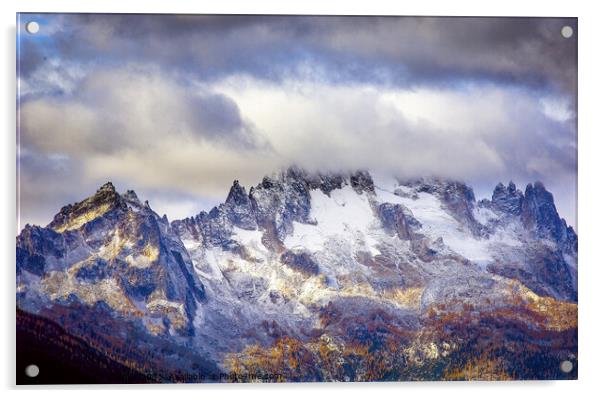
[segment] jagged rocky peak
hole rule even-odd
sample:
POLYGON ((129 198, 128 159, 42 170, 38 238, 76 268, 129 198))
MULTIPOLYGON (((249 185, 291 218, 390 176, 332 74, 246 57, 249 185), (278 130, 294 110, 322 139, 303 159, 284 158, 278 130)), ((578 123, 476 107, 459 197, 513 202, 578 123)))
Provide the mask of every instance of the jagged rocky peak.
POLYGON ((97 193, 104 192, 111 192, 115 193, 116 191, 114 185, 113 186, 112 182, 108 181, 108 182, 102 185, 97 191, 97 193))
POLYGON ((554 199, 552 193, 546 190, 546 189, 542 182, 538 181, 533 184, 529 183, 525 189, 525 199, 528 205, 532 204, 532 205, 545 208, 549 210, 554 212, 556 211, 554 203, 554 199))
POLYGON ((501 182, 495 187, 491 201, 491 206, 494 210, 513 215, 519 215, 522 210, 522 205, 524 198, 523 193, 517 189, 515 184, 511 181, 510 181, 507 187, 501 182))
POLYGON ((127 190, 124 194, 119 194, 111 182, 107 182, 100 187, 93 195, 79 202, 65 206, 55 215, 52 221, 47 227, 61 233, 66 231, 75 230, 102 216, 116 217, 132 208, 135 211, 142 211, 151 215, 155 215, 147 201, 141 202, 134 190, 127 190))
POLYGON ((275 244, 283 241, 286 235, 293 232, 293 222, 309 224, 316 222, 310 219, 311 199, 311 191, 318 190, 329 196, 333 190, 351 186, 358 194, 374 192, 374 183, 368 171, 358 171, 351 173, 327 173, 311 172, 296 166, 291 166, 269 176, 265 176, 259 184, 250 188, 248 193, 238 180, 234 181, 224 203, 214 208, 208 213, 201 213, 193 218, 172 222, 173 229, 182 237, 200 240, 209 245, 218 245, 226 249, 231 248, 233 227, 249 230, 264 229, 275 244))
POLYGON ((69 230, 76 229, 88 222, 114 209, 125 209, 127 205, 122 197, 116 192, 115 188, 111 182, 107 182, 98 189, 95 194, 82 201, 63 207, 47 227, 59 232, 63 232, 69 230))
POLYGON ((122 198, 115 188, 113 184, 109 181, 98 188, 95 194, 78 203, 81 204, 87 203, 90 204, 98 204, 109 203, 120 202, 122 198))
POLYGON ((149 329, 162 333, 192 334, 192 320, 199 302, 204 301, 204 286, 195 274, 188 254, 180 241, 170 228, 166 218, 161 218, 148 206, 148 202, 141 203, 134 191, 128 191, 120 196, 110 182, 97 189, 95 194, 82 201, 63 208, 47 228, 27 226, 17 238, 17 271, 26 281, 30 273, 44 278, 43 285, 45 293, 57 295, 60 300, 78 300, 86 304, 92 299, 105 302, 110 308, 121 314, 137 313, 149 329), (69 279, 69 285, 56 285, 55 280, 69 279))
POLYGON ((524 194, 511 180, 506 187, 502 182, 498 183, 493 192, 491 202, 484 202, 499 212, 518 216, 519 214, 526 226, 533 227, 551 222, 554 223, 559 220, 559 216, 555 206, 553 194, 547 190, 542 182, 529 183, 526 187, 524 194))
POLYGON ((526 187, 524 193, 511 181, 506 187, 503 183, 498 183, 493 192, 491 201, 483 200, 480 204, 493 210, 502 215, 518 217, 526 228, 532 232, 536 238, 550 239, 560 244, 563 251, 576 253, 577 237, 572 227, 566 225, 566 221, 559 216, 555 204, 553 195, 547 190, 542 182, 529 183, 526 187))
POLYGON ((307 171, 296 167, 291 167, 270 177, 264 177, 261 183, 251 189, 249 195, 252 202, 253 213, 258 224, 268 231, 274 243, 282 241, 287 234, 291 233, 293 229, 292 225, 293 221, 305 223, 310 222, 309 216, 311 205, 310 189, 307 171))
POLYGON ((567 239, 567 226, 565 220, 561 219, 557 211, 552 193, 547 190, 541 182, 537 182, 534 184, 528 184, 525 190, 524 201, 522 207, 522 219, 525 226, 533 228, 538 236, 551 238, 559 242, 563 241, 567 239))
POLYGON ((139 199, 135 191, 133 190, 127 190, 126 193, 122 194, 122 197, 127 201, 131 203, 135 204, 139 206, 142 206, 142 204, 139 199))
POLYGON ((234 180, 231 188, 227 197, 226 202, 227 204, 242 205, 246 205, 249 203, 249 199, 245 189, 243 186, 241 186, 238 180, 234 180))
POLYGON ((241 186, 238 180, 235 179, 227 197, 225 204, 213 209, 209 214, 211 218, 219 220, 224 215, 230 222, 230 223, 243 229, 252 230, 256 229, 256 220, 253 214, 250 197, 243 186, 241 186))
POLYGON ((288 185, 301 184, 310 189, 319 189, 327 194, 346 185, 350 185, 361 192, 364 191, 374 192, 374 184, 371 176, 367 170, 359 170, 352 172, 335 171, 331 172, 315 172, 293 165, 279 172, 263 178, 261 183, 254 187, 256 189, 268 189, 283 185, 288 185))
POLYGON ((374 183, 372 177, 368 171, 364 170, 358 170, 351 172, 311 172, 297 166, 291 166, 273 178, 265 177, 261 185, 264 189, 278 182, 286 184, 301 184, 311 190, 317 189, 321 190, 324 194, 329 195, 333 190, 342 188, 346 185, 349 185, 359 194, 366 192, 374 193, 374 183))

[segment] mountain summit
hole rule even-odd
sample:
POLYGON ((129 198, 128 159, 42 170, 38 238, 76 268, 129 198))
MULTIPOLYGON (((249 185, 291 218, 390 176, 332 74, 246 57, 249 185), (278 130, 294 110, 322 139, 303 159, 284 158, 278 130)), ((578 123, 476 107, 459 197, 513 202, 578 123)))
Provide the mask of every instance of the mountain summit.
POLYGON ((45 303, 36 296, 42 294, 53 302, 67 302, 75 300, 91 305, 101 301, 120 314, 140 318, 152 332, 165 333, 170 330, 174 333, 193 334, 192 322, 197 307, 204 299, 204 286, 194 272, 188 254, 168 224, 147 206, 139 201, 134 191, 128 191, 121 196, 109 181, 98 189, 94 195, 80 202, 63 207, 46 228, 27 225, 17 239, 17 275, 23 289, 20 293, 19 302, 25 308, 37 310, 45 303), (43 278, 36 286, 39 291, 31 292, 28 285, 32 282, 29 273, 43 278), (29 294, 37 295, 29 300, 29 294))
MULTIPOLYGON (((364 170, 348 173, 312 173, 293 167, 268 177, 247 190, 235 179, 225 202, 206 212, 168 223, 130 191, 120 195, 111 183, 104 184, 92 197, 62 208, 47 227, 26 226, 17 238, 17 305, 22 310, 49 318, 68 330, 116 353, 115 343, 136 336, 148 350, 163 344, 174 354, 162 359, 172 373, 201 360, 208 362, 203 366, 228 371, 241 368, 250 347, 269 347, 285 340, 297 342, 310 355, 323 340, 335 347, 362 347, 379 351, 389 343, 404 347, 405 362, 435 360, 466 344, 454 337, 434 337, 434 322, 468 314, 520 314, 507 325, 526 322, 530 325, 513 333, 532 333, 524 330, 572 330, 572 318, 547 317, 542 305, 571 312, 577 300, 577 235, 558 214, 552 194, 540 183, 526 185, 524 194, 513 183, 496 185, 491 198, 477 202, 471 188, 462 182, 430 178, 380 181, 364 170), (75 321, 85 313, 105 324, 111 323, 126 336, 116 339, 75 321)), ((505 326, 481 317, 482 333, 504 334, 505 326)), ((112 359, 127 361, 127 355, 119 354, 112 359)), ((320 379, 320 370, 308 379, 320 379)), ((356 378, 349 369, 344 377, 356 378)), ((469 332, 457 329, 455 335, 469 332)))

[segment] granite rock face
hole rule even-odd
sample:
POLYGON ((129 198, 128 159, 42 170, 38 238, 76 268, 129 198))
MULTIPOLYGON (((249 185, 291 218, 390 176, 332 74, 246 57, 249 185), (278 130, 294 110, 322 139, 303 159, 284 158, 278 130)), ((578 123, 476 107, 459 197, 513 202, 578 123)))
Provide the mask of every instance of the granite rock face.
POLYGON ((407 215, 407 210, 404 206, 397 204, 383 203, 378 206, 378 215, 385 229, 397 235, 401 239, 408 240, 413 237, 412 223, 407 215))
POLYGON ((565 220, 560 218, 555 205, 553 195, 545 189, 542 183, 537 182, 534 184, 528 184, 525 191, 524 200, 522 204, 521 213, 522 220, 526 227, 532 229, 536 236, 540 238, 547 238, 559 243, 564 251, 577 253, 577 237, 572 227, 568 227, 565 220))

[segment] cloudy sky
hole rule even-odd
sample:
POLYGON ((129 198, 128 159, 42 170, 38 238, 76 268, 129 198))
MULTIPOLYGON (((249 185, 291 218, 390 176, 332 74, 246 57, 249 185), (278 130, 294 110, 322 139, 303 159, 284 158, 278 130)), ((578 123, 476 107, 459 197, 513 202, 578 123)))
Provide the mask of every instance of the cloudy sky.
POLYGON ((512 180, 523 189, 527 182, 541 180, 555 196, 561 216, 574 226, 576 219, 577 137, 576 123, 577 19, 255 16, 21 14, 18 45, 20 221, 46 225, 61 206, 86 198, 109 179, 121 191, 132 188, 158 212, 174 219, 193 215, 224 200, 234 178, 248 186, 257 184, 262 177, 293 163, 311 170, 344 170, 366 168, 377 173, 406 177, 433 175, 463 180, 472 185, 478 198, 489 197, 496 183, 512 180), (33 36, 24 30, 25 23, 34 20, 40 24, 40 31, 33 36), (566 39, 559 33, 564 25, 572 26, 575 35, 566 39))

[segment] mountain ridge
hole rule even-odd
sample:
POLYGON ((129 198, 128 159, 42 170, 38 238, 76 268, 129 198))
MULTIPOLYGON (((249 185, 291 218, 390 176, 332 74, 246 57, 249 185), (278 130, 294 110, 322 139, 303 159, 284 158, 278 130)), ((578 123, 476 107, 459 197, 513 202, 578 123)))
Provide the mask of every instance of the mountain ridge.
POLYGON ((557 212, 552 194, 540 183, 528 184, 524 194, 512 182, 495 186, 491 199, 476 201, 473 190, 463 182, 432 178, 375 182, 367 170, 344 173, 310 173, 294 166, 268 177, 248 190, 235 179, 223 204, 184 219, 171 221, 155 213, 147 202, 142 203, 132 189, 120 195, 111 182, 102 185, 94 195, 72 205, 64 206, 47 227, 26 225, 17 238, 17 302, 20 308, 31 313, 47 312, 48 306, 95 305, 102 302, 115 317, 134 320, 139 331, 201 352, 225 370, 231 358, 255 343, 265 347, 286 336, 306 343, 317 335, 331 335, 346 345, 355 339, 356 320, 348 319, 339 323, 324 323, 324 311, 379 313, 399 328, 416 334, 426 314, 441 305, 451 312, 470 306, 493 312, 502 307, 541 300, 547 297, 558 302, 577 303, 577 236, 557 212))

